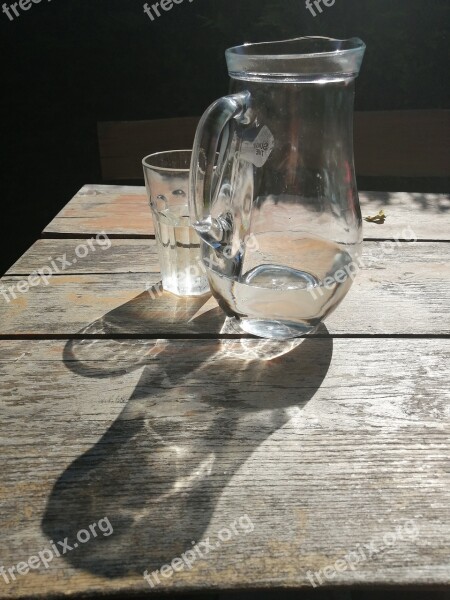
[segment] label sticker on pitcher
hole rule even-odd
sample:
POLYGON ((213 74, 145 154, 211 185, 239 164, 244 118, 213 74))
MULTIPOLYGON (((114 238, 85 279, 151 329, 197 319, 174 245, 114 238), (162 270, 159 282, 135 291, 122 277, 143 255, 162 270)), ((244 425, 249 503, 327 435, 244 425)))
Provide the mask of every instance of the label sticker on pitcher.
POLYGON ((275 145, 275 139, 271 132, 267 126, 263 126, 253 141, 246 140, 242 142, 240 158, 248 161, 257 167, 261 167, 265 164, 271 153, 275 145))

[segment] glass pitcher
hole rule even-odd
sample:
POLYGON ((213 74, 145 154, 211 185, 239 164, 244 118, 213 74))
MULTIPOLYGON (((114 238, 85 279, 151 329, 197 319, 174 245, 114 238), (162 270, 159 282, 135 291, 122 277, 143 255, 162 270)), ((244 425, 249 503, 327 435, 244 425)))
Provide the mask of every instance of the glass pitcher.
POLYGON ((353 125, 354 81, 359 72, 365 49, 360 39, 339 40, 319 37, 310 37, 277 42, 247 44, 227 50, 226 55, 231 82, 231 95, 221 98, 209 107, 200 121, 195 140, 191 166, 190 199, 192 221, 203 242, 203 259, 212 291, 225 313, 244 331, 261 337, 283 339, 312 333, 345 297, 355 276, 362 243, 362 223, 353 161, 353 125))

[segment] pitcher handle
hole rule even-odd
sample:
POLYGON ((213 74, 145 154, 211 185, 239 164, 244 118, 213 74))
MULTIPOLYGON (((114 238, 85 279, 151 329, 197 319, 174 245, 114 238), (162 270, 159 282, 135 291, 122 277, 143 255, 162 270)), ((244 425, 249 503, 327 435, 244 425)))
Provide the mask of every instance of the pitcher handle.
POLYGON ((212 104, 206 111, 199 122, 194 143, 190 174, 190 210, 192 223, 197 232, 203 240, 214 247, 219 246, 223 237, 224 227, 220 220, 211 217, 211 209, 217 185, 220 181, 224 158, 230 142, 229 133, 226 129, 234 120, 240 123, 246 123, 245 115, 248 105, 250 96, 249 92, 243 92, 223 97, 212 104), (218 165, 214 175, 214 169, 220 136, 222 135, 222 141, 218 165))

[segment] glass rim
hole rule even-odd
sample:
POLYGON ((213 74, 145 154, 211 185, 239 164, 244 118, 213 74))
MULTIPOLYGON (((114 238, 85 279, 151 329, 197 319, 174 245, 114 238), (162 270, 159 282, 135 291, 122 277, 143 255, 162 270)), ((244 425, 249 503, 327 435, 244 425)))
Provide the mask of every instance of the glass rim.
POLYGON ((156 170, 168 172, 181 172, 185 173, 190 171, 189 167, 184 168, 174 167, 164 167, 149 163, 149 159, 166 155, 174 154, 178 155, 184 153, 192 155, 192 149, 179 149, 177 150, 171 150, 163 151, 152 153, 146 156, 142 159, 142 163, 143 167, 156 170))

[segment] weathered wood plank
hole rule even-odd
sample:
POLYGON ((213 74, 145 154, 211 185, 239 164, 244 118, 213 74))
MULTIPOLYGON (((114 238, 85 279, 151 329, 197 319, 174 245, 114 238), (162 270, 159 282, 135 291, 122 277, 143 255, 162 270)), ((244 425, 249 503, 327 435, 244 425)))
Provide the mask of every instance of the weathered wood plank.
MULTIPOLYGON (((93 235, 103 231, 111 235, 129 235, 145 237, 154 236, 154 231, 144 187, 86 185, 67 205, 44 230, 44 235, 51 237, 56 234, 79 235, 93 235)), ((411 239, 411 230, 418 239, 427 240, 450 240, 450 196, 434 194, 387 192, 360 192, 363 216, 371 216, 383 208, 388 217, 384 225, 364 223, 364 234, 366 239, 411 239)))
MULTIPOLYGON (((22 294, 17 291, 18 282, 24 280, 24 274, 2 278, 0 288, 0 335, 36 335, 55 334, 69 336, 82 333, 88 335, 148 335, 162 337, 169 335, 207 335, 218 334, 223 330, 224 316, 213 300, 207 302, 208 297, 193 299, 178 299, 170 294, 158 294, 159 275, 155 270, 155 256, 142 245, 142 258, 137 257, 141 247, 136 240, 131 240, 128 247, 126 240, 112 246, 114 275, 109 274, 109 262, 101 251, 93 252, 85 268, 93 273, 81 272, 81 260, 61 275, 50 279, 48 285, 41 284, 22 294), (149 272, 140 270, 149 258, 149 272), (11 299, 11 285, 17 296, 15 300, 11 299)), ((344 301, 325 323, 329 331, 333 335, 357 334, 362 335, 450 335, 450 314, 448 308, 450 293, 450 244, 441 242, 400 243, 366 242, 363 260, 365 265, 344 301)), ((80 240, 59 240, 60 245, 53 241, 50 248, 56 253, 66 251, 69 258, 80 240)), ((27 268, 35 268, 37 264, 33 248, 18 265, 18 272, 26 272, 27 268)), ((39 242, 39 256, 45 256, 46 243, 39 242)))
POLYGON ((108 235, 134 235, 144 237, 154 236, 154 231, 151 213, 144 187, 129 186, 85 185, 44 230, 43 234, 50 237, 55 234, 84 235, 94 235, 104 230, 108 235))
POLYGON ((327 338, 280 343, 257 340, 163 341, 0 341, 0 399, 3 417, 0 428, 4 460, 0 475, 2 565, 8 568, 67 538, 71 547, 79 531, 106 517, 111 526, 88 542, 49 563, 7 584, 0 579, 0 597, 151 590, 143 578, 143 570, 155 571, 192 548, 191 542, 211 541, 212 549, 188 568, 161 579, 155 590, 226 589, 275 586, 290 588, 311 587, 311 582, 333 585, 448 585, 450 540, 449 448, 449 390, 450 340, 348 340, 327 338))
POLYGON ((86 239, 40 239, 7 271, 6 275, 27 275, 46 266, 52 267, 53 260, 62 273, 70 274, 115 273, 159 273, 159 264, 155 240, 145 239, 121 239, 100 237, 98 242, 94 235, 91 248, 86 239), (80 258, 79 254, 83 255, 87 251, 86 257, 80 258))

